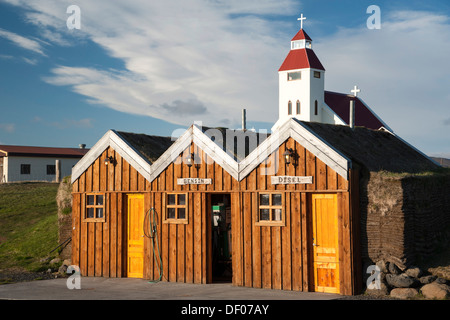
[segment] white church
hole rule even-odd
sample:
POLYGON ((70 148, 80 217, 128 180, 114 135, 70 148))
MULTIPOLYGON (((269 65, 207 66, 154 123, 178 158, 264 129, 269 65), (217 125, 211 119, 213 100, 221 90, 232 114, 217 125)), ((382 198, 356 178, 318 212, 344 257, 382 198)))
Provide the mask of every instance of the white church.
POLYGON ((363 100, 356 96, 361 91, 355 86, 351 94, 347 94, 325 91, 325 69, 312 48, 312 40, 303 29, 303 22, 306 18, 302 14, 300 19, 301 23, 301 29, 291 40, 290 51, 278 71, 279 75, 279 119, 272 128, 273 133, 290 118, 295 118, 302 121, 344 125, 350 125, 350 101, 354 99, 354 125, 376 130, 382 129, 393 132, 391 128, 379 117, 369 107, 363 100))

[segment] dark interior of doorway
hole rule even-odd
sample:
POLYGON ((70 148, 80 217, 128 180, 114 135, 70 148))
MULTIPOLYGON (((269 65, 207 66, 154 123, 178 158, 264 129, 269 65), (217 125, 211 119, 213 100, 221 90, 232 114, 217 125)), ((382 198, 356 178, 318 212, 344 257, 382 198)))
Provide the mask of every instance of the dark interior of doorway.
POLYGON ((211 200, 212 248, 212 280, 214 283, 223 282, 232 282, 232 253, 231 230, 231 194, 211 194, 211 200))

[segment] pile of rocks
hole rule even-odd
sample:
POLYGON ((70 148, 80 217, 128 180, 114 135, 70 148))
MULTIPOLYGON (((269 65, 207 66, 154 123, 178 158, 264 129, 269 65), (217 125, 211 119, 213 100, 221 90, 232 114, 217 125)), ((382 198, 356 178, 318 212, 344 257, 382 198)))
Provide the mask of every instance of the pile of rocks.
MULTIPOLYGON (((380 289, 374 288, 371 289, 367 288, 366 293, 370 295, 383 296, 388 296, 400 299, 412 299, 422 297, 426 299, 446 299, 450 298, 450 281, 431 274, 426 274, 418 267, 410 267, 406 269, 402 269, 394 263, 381 260, 375 264, 380 269, 379 285, 380 289)), ((375 286, 377 280, 376 278, 371 282, 375 286)), ((369 276, 368 273, 365 282, 366 283, 369 276)))

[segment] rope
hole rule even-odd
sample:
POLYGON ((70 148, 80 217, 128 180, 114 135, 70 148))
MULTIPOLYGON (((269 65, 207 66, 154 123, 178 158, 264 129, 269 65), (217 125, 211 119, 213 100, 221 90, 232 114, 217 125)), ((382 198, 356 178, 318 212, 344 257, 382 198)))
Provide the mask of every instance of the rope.
POLYGON ((144 235, 152 240, 152 249, 155 263, 157 263, 157 261, 159 256, 159 276, 158 280, 154 280, 148 282, 150 283, 156 283, 160 281, 161 281, 163 273, 162 261, 161 252, 160 254, 158 239, 157 234, 156 211, 153 207, 146 213, 146 214, 144 218, 144 235), (150 232, 148 233, 145 227, 146 223, 146 218, 149 222, 149 230, 150 232), (155 241, 156 243, 156 250, 155 249, 155 241), (157 254, 156 251, 158 252, 158 256, 157 258, 157 254), (151 217, 151 215, 152 211, 153 213, 151 217))

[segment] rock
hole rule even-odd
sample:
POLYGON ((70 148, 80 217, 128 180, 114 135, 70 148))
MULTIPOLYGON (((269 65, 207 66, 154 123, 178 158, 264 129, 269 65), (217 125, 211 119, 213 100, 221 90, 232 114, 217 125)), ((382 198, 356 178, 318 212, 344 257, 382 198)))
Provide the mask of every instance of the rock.
POLYGON ((385 260, 381 260, 377 262, 376 265, 377 266, 379 267, 381 272, 386 273, 384 274, 388 273, 388 262, 384 261, 385 260))
POLYGON ((424 285, 421 289, 421 291, 424 297, 428 299, 444 299, 450 297, 450 287, 447 285, 439 283, 435 281, 435 282, 428 284, 424 285))
POLYGON ((55 258, 51 260, 50 263, 51 264, 55 264, 60 263, 61 259, 57 258, 55 258))
POLYGON ((65 275, 67 272, 68 266, 64 264, 63 265, 62 264, 58 270, 58 273, 62 275, 65 275))
POLYGON ((391 274, 397 275, 401 273, 401 270, 394 264, 396 263, 390 262, 388 264, 388 269, 391 274))
POLYGON ((386 276, 386 280, 389 285, 396 288, 403 288, 416 287, 420 284, 419 280, 409 276, 407 274, 403 273, 398 275, 394 274, 387 274, 386 276))
POLYGON ((415 278, 419 278, 421 277, 423 272, 422 271, 419 267, 410 267, 412 268, 408 268, 405 272, 408 276, 415 278))
POLYGON ((402 299, 410 299, 416 297, 419 293, 417 289, 413 288, 395 288, 390 292, 390 296, 395 298, 402 299))
POLYGON ((385 296, 389 295, 389 288, 385 283, 381 282, 380 287, 380 289, 366 289, 366 291, 365 293, 370 296, 376 297, 385 296))
POLYGON ((433 282, 437 279, 437 276, 431 275, 427 275, 429 276, 424 276, 419 278, 420 283, 423 284, 429 284, 433 282))
POLYGON ((434 281, 440 284, 447 284, 447 280, 443 278, 439 277, 434 281))

